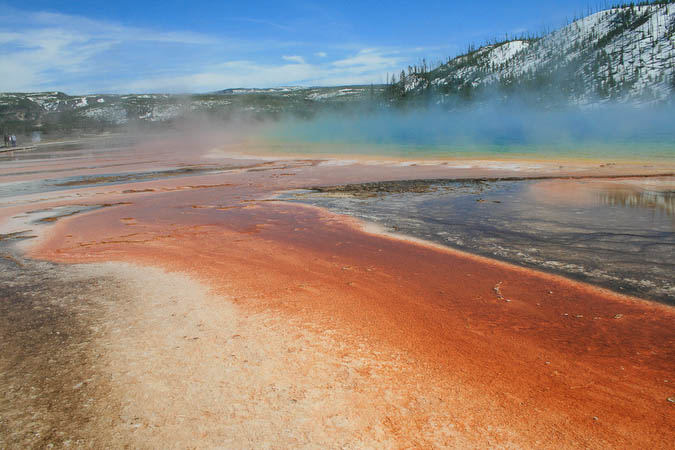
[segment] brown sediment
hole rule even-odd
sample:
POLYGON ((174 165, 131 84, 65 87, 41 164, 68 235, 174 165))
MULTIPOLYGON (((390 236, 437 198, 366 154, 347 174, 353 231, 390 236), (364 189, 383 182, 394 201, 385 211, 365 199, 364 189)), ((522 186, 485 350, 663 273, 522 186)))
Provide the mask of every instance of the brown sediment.
POLYGON ((6 260, 11 262, 20 267, 23 267, 23 263, 19 260, 13 255, 9 254, 0 254, 0 256, 6 260))
POLYGON ((104 176, 82 176, 80 179, 54 183, 55 186, 66 187, 125 182, 135 182, 145 180, 150 180, 201 174, 205 173, 239 169, 244 169, 255 170, 258 165, 252 166, 209 166, 183 167, 175 169, 162 171, 144 172, 120 174, 104 176))
POLYGON ((97 356, 91 347, 94 325, 99 317, 99 309, 92 306, 92 302, 83 299, 83 295, 100 297, 100 280, 75 280, 71 273, 54 267, 23 260, 11 254, 3 254, 4 261, 0 260, 0 286, 0 386, 0 448, 92 448, 87 443, 102 429, 91 425, 105 408, 98 409, 94 391, 105 392, 107 379, 96 368, 97 356))
POLYGON ((4 234, 0 234, 0 241, 4 241, 5 240, 22 238, 28 231, 19 231, 17 232, 13 232, 4 234))
MULTIPOLYGON (((54 225, 51 235, 32 251, 33 256, 64 262, 129 261, 190 274, 212 287, 216 294, 227 296, 249 314, 268 314, 284 317, 311 334, 335 333, 335 339, 322 350, 339 361, 340 352, 358 352, 365 344, 372 364, 380 367, 370 387, 359 387, 382 410, 381 416, 364 421, 361 433, 376 422, 397 446, 451 445, 451 440, 425 440, 424 435, 452 423, 455 435, 467 439, 460 446, 511 446, 531 448, 590 447, 623 447, 668 448, 675 437, 675 417, 672 403, 675 362, 674 309, 626 297, 557 277, 456 252, 364 232, 356 222, 315 208, 272 202, 256 202, 254 208, 236 208, 242 201, 263 198, 270 188, 236 184, 200 193, 188 190, 147 195, 133 204, 68 218, 54 225), (135 228, 130 240, 129 225, 135 228)), ((371 369, 363 367, 366 381, 371 369)), ((346 408, 360 408, 347 402, 346 408)))
MULTIPOLYGON (((370 197, 385 193, 425 193, 438 187, 457 182, 474 184, 478 187, 491 182, 506 181, 550 181, 583 180, 601 180, 605 181, 603 188, 607 190, 607 182, 615 181, 620 186, 625 186, 617 182, 628 180, 648 180, 674 177, 675 173, 656 173, 650 174, 611 176, 592 175, 536 176, 485 177, 476 178, 444 179, 413 179, 386 181, 371 182, 330 186, 315 186, 310 189, 326 194, 340 194, 357 197, 370 197)), ((555 182, 548 185, 555 186, 555 182)), ((567 198, 571 197, 567 193, 567 198)))

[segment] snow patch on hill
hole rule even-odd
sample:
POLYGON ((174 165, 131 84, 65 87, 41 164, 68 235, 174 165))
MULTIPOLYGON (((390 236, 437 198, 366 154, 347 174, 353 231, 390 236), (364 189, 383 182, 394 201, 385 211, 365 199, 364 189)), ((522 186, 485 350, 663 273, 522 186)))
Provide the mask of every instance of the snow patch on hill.
POLYGON ((669 100, 675 87, 675 4, 616 8, 596 13, 572 23, 537 40, 516 40, 487 46, 456 58, 428 73, 408 75, 403 82, 404 92, 415 94, 434 87, 449 95, 475 88, 523 84, 558 89, 574 103, 582 105, 612 100, 626 103, 645 104, 669 100))

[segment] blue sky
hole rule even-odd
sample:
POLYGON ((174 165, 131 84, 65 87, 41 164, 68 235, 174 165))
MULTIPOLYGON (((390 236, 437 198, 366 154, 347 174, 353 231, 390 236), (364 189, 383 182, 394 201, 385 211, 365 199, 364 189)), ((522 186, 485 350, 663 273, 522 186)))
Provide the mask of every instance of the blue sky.
POLYGON ((385 82, 386 75, 425 58, 430 61, 444 60, 461 52, 472 42, 481 43, 490 38, 559 27, 569 18, 586 12, 589 1, 422 1, 324 1, 173 1, 30 1, 4 2, 0 1, 0 92, 61 90, 71 94, 153 92, 204 92, 233 87, 270 87, 288 85, 310 86, 385 82))

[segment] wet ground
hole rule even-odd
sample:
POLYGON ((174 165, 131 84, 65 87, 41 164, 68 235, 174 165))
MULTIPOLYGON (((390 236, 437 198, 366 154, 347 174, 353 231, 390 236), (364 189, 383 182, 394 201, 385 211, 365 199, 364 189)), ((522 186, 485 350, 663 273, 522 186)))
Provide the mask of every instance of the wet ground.
POLYGON ((92 343, 100 311, 96 306, 101 299, 112 296, 120 287, 116 280, 76 276, 72 268, 24 259, 11 249, 14 242, 31 237, 28 233, 0 236, 0 354, 0 426, 0 448, 61 448, 68 447, 85 448, 92 436, 88 425, 97 415, 94 393, 105 388, 106 380, 96 375, 95 368, 98 355, 92 343))
POLYGON ((85 138, 78 138, 66 139, 58 141, 37 143, 14 149, 8 149, 0 154, 0 163, 23 161, 32 161, 44 159, 49 160, 54 159, 86 157, 105 150, 107 153, 111 150, 122 150, 134 144, 139 139, 133 137, 117 135, 110 135, 85 138))
POLYGON ((107 186, 124 184, 142 181, 151 181, 169 178, 220 173, 230 170, 246 168, 247 166, 230 165, 226 166, 207 165, 196 167, 187 167, 176 169, 123 173, 110 173, 87 176, 76 176, 48 179, 34 180, 5 183, 0 183, 0 199, 14 197, 18 195, 26 195, 74 189, 91 186, 107 186))
MULTIPOLYGON (((313 160, 275 161, 193 157, 161 146, 139 149, 73 149, 33 153, 34 160, 4 160, 0 181, 8 194, 0 204, 0 354, 0 448, 185 448, 334 447, 467 447, 559 448, 561 440, 569 447, 628 447, 637 441, 655 449, 672 440, 672 307, 622 298, 564 279, 357 231, 353 221, 316 209, 272 200, 276 192, 309 186, 402 178, 437 179, 357 184, 284 196, 290 201, 310 202, 379 223, 391 230, 492 256, 585 279, 650 298, 671 279, 673 196, 664 186, 604 188, 605 179, 587 190, 585 180, 437 181, 438 177, 536 176, 565 173, 556 166, 524 173, 517 168, 453 168, 446 166, 320 164, 313 160), (29 254, 45 260, 87 264, 56 264, 26 258, 15 244, 38 242, 36 235, 46 240, 29 254), (124 261, 140 265, 128 266, 103 261, 124 261)), ((591 167, 588 172, 614 173, 615 168, 591 167)))
POLYGON ((531 180, 471 180, 467 181, 417 180, 324 187, 284 194, 281 198, 323 207, 381 225, 389 231, 409 235, 485 256, 495 258, 593 283, 620 292, 675 305, 675 192, 669 188, 675 185, 675 178, 659 178, 655 188, 636 187, 615 182, 603 184, 592 180, 531 180))

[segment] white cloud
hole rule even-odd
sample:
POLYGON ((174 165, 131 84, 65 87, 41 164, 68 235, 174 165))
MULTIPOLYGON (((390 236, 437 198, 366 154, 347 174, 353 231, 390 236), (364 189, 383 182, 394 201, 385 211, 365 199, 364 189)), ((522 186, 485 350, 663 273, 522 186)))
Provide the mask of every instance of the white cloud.
POLYGON ((15 91, 62 90, 73 94, 147 92, 205 92, 234 87, 269 87, 285 85, 332 85, 382 82, 386 72, 396 72, 407 62, 417 60, 418 52, 408 49, 364 48, 345 54, 345 47, 330 47, 333 53, 342 55, 329 58, 328 53, 321 51, 313 54, 320 59, 308 64, 303 54, 285 53, 291 48, 303 48, 307 44, 257 41, 243 41, 191 32, 157 31, 63 14, 9 10, 5 7, 0 14, 0 52, 2 56, 0 67, 0 91, 15 91), (148 52, 149 43, 154 51, 148 52))
POLYGON ((21 90, 31 90, 51 80, 47 72, 55 72, 64 75, 80 73, 89 69, 86 65, 86 61, 94 55, 108 49, 115 43, 111 40, 105 41, 90 39, 78 32, 61 29, 44 29, 26 33, 4 33, 0 38, 1 45, 9 45, 17 50, 5 52, 0 65, 0 91, 21 90))
POLYGON ((281 57, 286 61, 293 62, 301 64, 305 64, 305 61, 303 57, 301 56, 293 55, 295 56, 285 56, 285 55, 281 57))
MULTIPOLYGON (((188 32, 168 32, 130 27, 103 21, 97 21, 82 17, 55 13, 29 12, 5 8, 0 14, 0 20, 4 31, 0 32, 0 51, 2 55, 2 64, 0 64, 0 91, 26 91, 59 89, 72 83, 74 75, 95 77, 101 68, 92 63, 93 59, 116 47, 133 45, 145 42, 172 45, 195 46, 213 46, 226 44, 221 40, 203 34, 188 32)), ((89 91, 89 86, 79 86, 80 90, 89 91)), ((103 79, 111 75, 103 72, 103 79)))
MULTIPOLYGON (((396 51, 374 49, 362 49, 355 54, 331 62, 330 65, 334 69, 333 73, 343 73, 350 81, 346 81, 338 84, 373 83, 382 83, 387 73, 396 72, 401 69, 406 61, 411 61, 403 57, 396 51)), ((334 77, 326 79, 326 84, 333 84, 334 77)))
POLYGON ((201 72, 173 77, 161 77, 135 81, 124 86, 122 90, 126 92, 208 92, 226 88, 243 87, 267 87, 297 85, 328 85, 376 83, 381 81, 381 72, 364 67, 341 69, 328 64, 323 65, 301 64, 295 63, 279 65, 258 63, 251 61, 241 60, 223 63, 209 68, 201 72))
POLYGON ((115 39, 124 39, 130 41, 143 41, 177 43, 199 45, 219 43, 219 40, 207 35, 191 32, 177 32, 146 29, 126 26, 114 23, 90 19, 85 17, 55 13, 39 12, 35 13, 25 12, 19 12, 20 17, 14 14, 2 16, 3 23, 7 23, 5 19, 22 20, 29 25, 51 28, 64 28, 77 30, 90 38, 115 39))
POLYGON ((363 49, 355 55, 335 61, 331 65, 338 67, 359 67, 371 69, 385 69, 397 67, 402 63, 404 59, 396 55, 395 52, 386 52, 376 49, 363 49))

